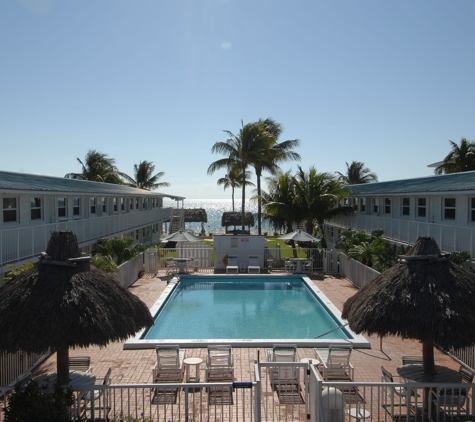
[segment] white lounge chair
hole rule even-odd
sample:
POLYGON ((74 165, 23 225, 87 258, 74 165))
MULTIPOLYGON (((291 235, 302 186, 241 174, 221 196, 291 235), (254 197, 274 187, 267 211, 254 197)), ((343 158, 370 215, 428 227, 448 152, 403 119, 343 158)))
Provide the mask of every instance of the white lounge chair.
MULTIPOLYGON (((275 366, 277 367, 269 367, 269 372, 270 382, 273 387, 277 384, 289 386, 292 385, 299 385, 300 379, 300 372, 298 367, 275 366)), ((267 360, 270 362, 296 362, 296 344, 274 344, 272 348, 267 349, 267 360)))
POLYGON ((218 381, 222 382, 234 380, 234 366, 232 348, 230 345, 214 345, 208 347, 205 376, 206 378, 206 382, 218 381))
POLYGON ((236 255, 228 255, 228 263, 226 267, 226 273, 229 274, 233 273, 238 274, 239 270, 238 264, 237 257, 236 255))
POLYGON ((153 383, 170 382, 174 382, 178 383, 182 382, 184 373, 184 366, 183 362, 186 354, 186 349, 180 349, 178 345, 170 345, 163 347, 160 346, 156 347, 157 361, 153 370, 153 383))
POLYGON ((249 258, 248 273, 251 273, 260 274, 260 269, 258 256, 256 255, 250 255, 249 258))
MULTIPOLYGON (((215 346, 208 346, 208 350, 205 374, 206 382, 234 382, 234 367, 232 346, 228 345, 217 345, 215 346)), ((228 405, 233 404, 233 391, 232 387, 226 386, 221 386, 217 387, 207 387, 209 405, 228 405)))
POLYGON ((322 376, 325 381, 330 380, 347 380, 354 381, 354 368, 350 361, 352 346, 336 346, 330 345, 329 348, 314 348, 317 358, 320 362, 319 367, 322 373, 322 376))

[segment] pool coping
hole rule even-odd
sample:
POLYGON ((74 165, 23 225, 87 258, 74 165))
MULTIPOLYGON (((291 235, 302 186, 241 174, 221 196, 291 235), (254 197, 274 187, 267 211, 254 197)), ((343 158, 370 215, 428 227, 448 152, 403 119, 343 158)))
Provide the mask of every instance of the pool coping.
MULTIPOLYGON (((348 326, 344 326, 345 330, 354 338, 350 339, 237 339, 168 339, 160 340, 152 339, 148 340, 140 338, 146 330, 145 328, 128 339, 124 344, 123 349, 153 349, 158 346, 173 344, 179 345, 181 347, 206 347, 207 345, 228 344, 234 347, 271 347, 275 344, 289 343, 294 344, 298 347, 327 347, 330 345, 351 345, 355 348, 371 348, 370 342, 362 335, 354 333, 348 326)), ((286 274, 279 275, 273 274, 264 274, 258 276, 265 278, 300 278, 307 285, 337 319, 341 326, 347 325, 347 321, 341 318, 341 312, 315 284, 306 275, 286 274)), ((193 275, 183 275, 179 277, 174 277, 167 285, 165 289, 150 309, 152 316, 156 315, 168 298, 181 278, 212 277, 217 277, 222 278, 224 274, 195 274, 193 275)), ((233 274, 225 277, 233 278, 240 277, 255 277, 257 274, 241 274, 237 275, 233 274)))

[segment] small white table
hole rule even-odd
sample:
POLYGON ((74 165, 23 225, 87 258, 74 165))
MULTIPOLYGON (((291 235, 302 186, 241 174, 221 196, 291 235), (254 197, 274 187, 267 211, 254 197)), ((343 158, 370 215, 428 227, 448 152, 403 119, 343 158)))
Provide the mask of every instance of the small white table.
POLYGON ((320 362, 318 359, 314 358, 302 358, 301 357, 300 362, 304 363, 308 363, 309 364, 311 360, 312 365, 317 366, 321 363, 320 362))
POLYGON ((348 414, 352 417, 356 418, 357 421, 361 419, 366 419, 370 417, 371 415, 371 413, 363 408, 359 407, 353 407, 355 408, 351 408, 348 410, 348 414))
POLYGON ((186 366, 186 382, 199 382, 200 380, 200 364, 204 361, 200 358, 196 357, 189 357, 191 358, 187 358, 183 361, 186 366), (193 377, 190 373, 191 366, 194 366, 195 369, 195 373, 193 377))
POLYGON ((310 260, 307 258, 289 258, 290 262, 293 262, 297 264, 296 268, 294 272, 297 273, 302 273, 302 265, 305 261, 306 262, 310 260))

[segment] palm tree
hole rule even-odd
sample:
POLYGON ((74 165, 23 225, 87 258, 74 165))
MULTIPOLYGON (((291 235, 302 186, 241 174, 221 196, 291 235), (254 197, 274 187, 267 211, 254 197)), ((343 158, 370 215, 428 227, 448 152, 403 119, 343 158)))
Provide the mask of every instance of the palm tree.
POLYGON ((298 217, 295 212, 293 205, 295 197, 295 190, 293 182, 293 178, 290 169, 286 172, 279 170, 272 176, 266 178, 266 183, 268 188, 268 192, 264 191, 261 192, 262 198, 262 203, 265 215, 265 219, 269 220, 274 228, 287 231, 287 233, 292 231, 294 223, 298 222, 298 217))
POLYGON ((349 166, 346 161, 347 170, 345 174, 339 172, 335 172, 339 175, 339 181, 346 185, 351 185, 368 183, 377 182, 378 178, 376 174, 372 172, 369 168, 364 167, 364 162, 353 161, 349 166))
POLYGON ((111 238, 100 238, 94 246, 93 256, 99 255, 104 257, 108 257, 118 265, 133 258, 148 248, 144 244, 138 243, 132 246, 134 239, 126 236, 118 236, 111 238))
POLYGON ((299 165, 297 175, 293 177, 296 196, 294 202, 294 206, 300 217, 300 221, 304 222, 307 233, 314 233, 315 225, 321 230, 322 246, 325 247, 324 232, 324 221, 339 216, 352 214, 355 210, 350 206, 338 206, 340 200, 349 196, 349 191, 343 188, 341 184, 335 177, 328 173, 317 173, 316 167, 312 166, 306 173, 299 165))
POLYGON ((82 173, 69 173, 64 176, 67 178, 85 180, 118 184, 123 184, 122 178, 123 174, 119 172, 115 164, 115 159, 109 157, 105 154, 91 149, 86 154, 84 162, 77 158, 77 160, 82 167, 82 173))
POLYGON ((452 148, 449 154, 444 158, 443 163, 435 169, 435 174, 445 174, 469 171, 475 170, 475 141, 469 141, 465 138, 462 138, 459 146, 454 141, 448 140, 452 148))
POLYGON ((254 162, 258 162, 264 143, 268 141, 268 135, 262 134, 263 130, 262 126, 255 123, 249 123, 245 125, 241 120, 242 127, 237 135, 227 130, 223 130, 228 136, 227 142, 216 142, 213 146, 211 152, 225 155, 226 157, 213 162, 209 167, 207 173, 211 175, 217 170, 223 168, 227 169, 236 167, 240 168, 242 179, 242 231, 244 231, 245 225, 245 210, 246 172, 249 166, 254 162))
POLYGON ((376 238, 371 241, 366 241, 362 242, 358 245, 356 245, 349 249, 347 253, 349 258, 352 258, 358 260, 363 264, 369 267, 372 267, 374 262, 378 260, 385 250, 387 246, 384 241, 380 238, 376 238))
POLYGON ((255 170, 257 179, 257 196, 258 212, 257 216, 258 226, 258 234, 262 235, 261 222, 262 217, 261 188, 261 178, 263 170, 267 170, 272 174, 280 170, 277 163, 289 160, 299 161, 301 158, 299 154, 292 151, 292 148, 299 146, 301 142, 297 139, 289 140, 279 143, 277 143, 278 138, 282 132, 282 125, 269 118, 264 120, 260 119, 256 124, 262 128, 262 149, 256 160, 251 163, 255 170))
MULTIPOLYGON (((239 188, 242 187, 242 182, 243 178, 241 172, 239 168, 230 168, 224 177, 218 179, 217 184, 219 185, 223 185, 224 191, 231 186, 232 192, 232 208, 233 212, 235 211, 234 200, 234 192, 235 188, 239 188)), ((250 181, 251 173, 247 170, 245 177, 247 186, 254 186, 254 184, 250 181)))
POLYGON ((155 167, 154 163, 145 160, 138 163, 140 164, 134 164, 134 176, 133 178, 123 173, 123 177, 128 181, 130 186, 146 190, 159 189, 157 188, 169 187, 171 183, 165 182, 157 182, 166 173, 162 172, 154 173, 155 167))

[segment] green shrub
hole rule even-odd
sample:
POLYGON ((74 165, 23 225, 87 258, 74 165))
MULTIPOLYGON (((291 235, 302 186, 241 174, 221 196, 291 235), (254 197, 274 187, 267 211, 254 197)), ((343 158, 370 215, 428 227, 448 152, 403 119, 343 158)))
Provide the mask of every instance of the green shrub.
POLYGON ((64 390, 58 380, 54 385, 53 389, 47 389, 46 385, 39 385, 37 381, 31 380, 28 384, 21 386, 17 384, 14 389, 13 393, 8 397, 7 407, 3 409, 5 417, 4 422, 62 422, 70 420, 69 409, 74 403, 73 393, 70 387, 64 390))

